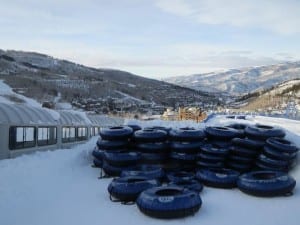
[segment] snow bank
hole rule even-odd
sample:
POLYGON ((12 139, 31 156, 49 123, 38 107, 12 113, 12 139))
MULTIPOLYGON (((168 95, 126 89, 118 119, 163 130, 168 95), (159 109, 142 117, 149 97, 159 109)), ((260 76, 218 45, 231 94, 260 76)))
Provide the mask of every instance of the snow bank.
MULTIPOLYGON (((247 195, 237 189, 231 190, 224 190, 205 187, 201 195, 203 204, 199 212, 193 216, 182 219, 170 220, 159 220, 148 217, 139 212, 136 205, 125 205, 110 202, 107 191, 107 187, 111 179, 97 179, 100 170, 91 167, 92 159, 89 154, 96 144, 97 136, 85 144, 76 146, 72 149, 52 151, 32 154, 13 159, 0 161, 0 224, 7 225, 60 225, 105 224, 114 225, 129 224, 154 225, 165 224, 180 225, 184 224, 189 225, 232 225, 236 224, 251 225, 285 225, 298 225, 300 218, 299 214, 300 202, 300 188, 298 184, 295 189, 294 195, 290 197, 260 198, 247 195)), ((288 137, 299 144, 300 126, 298 122, 273 118, 257 117, 246 123, 261 123, 278 125, 288 130, 288 137)), ((181 123, 162 121, 148 121, 144 122, 134 121, 126 121, 144 126, 162 125, 167 126, 201 126, 200 124, 185 122, 181 123)), ((221 117, 217 117, 210 121, 210 124, 237 122, 221 117)), ((300 180, 300 170, 298 165, 291 173, 299 184, 300 180)))
POLYGON ((11 87, 4 83, 3 80, 0 80, 0 95, 3 95, 1 96, 0 97, 0 102, 8 103, 12 103, 12 102, 8 100, 4 97, 2 96, 8 95, 16 97, 19 99, 23 100, 26 104, 36 107, 41 107, 41 104, 34 100, 30 98, 28 98, 20 94, 15 93, 11 88, 11 87))

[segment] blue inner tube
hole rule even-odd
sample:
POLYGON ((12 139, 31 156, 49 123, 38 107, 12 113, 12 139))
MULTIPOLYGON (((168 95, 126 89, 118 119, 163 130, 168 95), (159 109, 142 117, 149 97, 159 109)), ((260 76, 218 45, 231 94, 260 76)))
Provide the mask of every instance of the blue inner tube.
POLYGON ((116 150, 127 149, 128 145, 128 141, 126 140, 119 140, 115 141, 103 140, 99 139, 97 142, 97 145, 99 149, 104 150, 116 150))
POLYGON ((104 152, 104 158, 110 165, 115 166, 125 166, 136 165, 138 161, 139 161, 141 157, 139 153, 133 152, 129 152, 119 151, 117 152, 104 152))
POLYGON ((190 180, 186 180, 174 182, 171 182, 167 185, 171 186, 175 186, 173 185, 189 189, 190 190, 197 192, 201 192, 203 189, 203 185, 198 181, 194 179, 190 180))
POLYGON ((166 153, 141 153, 141 158, 140 162, 146 164, 159 164, 164 163, 168 156, 166 153))
POLYGON ((103 164, 103 161, 96 158, 94 158, 93 161, 94 166, 100 168, 102 168, 103 164))
POLYGON ((153 142, 155 143, 137 143, 136 146, 137 150, 144 153, 163 153, 168 151, 169 149, 169 145, 167 143, 163 142, 157 142, 159 143, 153 142))
POLYGON ((169 133, 172 129, 171 127, 157 126, 153 126, 149 127, 145 127, 144 129, 148 129, 159 130, 165 131, 168 135, 169 133))
POLYGON ((261 151, 264 145, 264 142, 252 140, 253 139, 241 138, 235 138, 231 140, 232 145, 243 147, 249 149, 256 151, 261 151))
POLYGON ((122 171, 121 175, 120 175, 121 177, 130 176, 141 176, 146 177, 149 179, 156 179, 160 180, 164 178, 165 174, 164 170, 159 166, 151 165, 138 165, 134 170, 122 171))
POLYGON ((230 155, 234 155, 239 156, 251 158, 256 158, 256 156, 260 153, 258 152, 250 149, 244 148, 246 147, 235 146, 231 146, 229 150, 230 155))
POLYGON ((267 156, 271 158, 282 160, 290 161, 296 159, 297 155, 296 151, 295 153, 290 153, 278 151, 276 149, 272 148, 267 145, 264 148, 263 153, 267 156))
POLYGON ((274 159, 263 154, 260 154, 258 158, 258 160, 266 164, 271 166, 280 168, 283 167, 288 167, 289 163, 289 162, 284 160, 274 159))
POLYGON ((141 130, 142 129, 141 126, 134 124, 128 124, 130 125, 125 125, 133 129, 133 133, 134 132, 138 130, 141 130))
POLYGON ((120 201, 124 202, 128 202, 135 201, 139 194, 143 191, 150 188, 157 187, 161 184, 157 181, 158 180, 152 179, 151 180, 146 177, 138 176, 128 176, 126 177, 114 178, 111 182, 108 187, 108 191, 111 196, 120 201))
POLYGON ((234 170, 241 172, 246 172, 251 171, 249 170, 253 169, 253 165, 254 166, 252 162, 247 163, 241 162, 233 161, 229 159, 226 163, 227 167, 228 167, 234 170))
POLYGON ((104 156, 102 155, 104 155, 104 151, 96 149, 95 148, 92 152, 92 154, 94 157, 95 158, 98 160, 102 161, 104 156))
POLYGON ((273 171, 277 171, 288 172, 288 168, 284 167, 278 167, 272 166, 263 162, 262 162, 259 160, 258 160, 255 162, 256 170, 263 171, 261 170, 273 171))
POLYGON ((168 219, 173 218, 179 218, 184 217, 195 214, 200 208, 202 204, 202 201, 198 193, 184 188, 172 186, 172 187, 165 186, 161 187, 157 187, 145 190, 139 196, 136 202, 138 207, 140 211, 147 215, 151 217, 168 219))
POLYGON ((231 161, 243 164, 251 164, 256 160, 250 157, 242 156, 233 155, 229 155, 228 159, 231 161))
POLYGON ((201 147, 203 146, 203 142, 171 142, 170 144, 170 148, 173 152, 184 153, 195 153, 199 152, 201 147))
POLYGON ((154 129, 142 129, 144 130, 139 130, 135 132, 133 136, 135 141, 140 142, 146 143, 147 142, 162 142, 166 141, 168 136, 166 131, 154 129))
POLYGON ((181 153, 173 152, 170 154, 170 158, 173 159, 183 161, 187 163, 192 162, 196 160, 196 154, 191 154, 181 153))
POLYGON ((102 128, 100 130, 100 135, 103 140, 113 140, 111 141, 120 140, 128 140, 128 139, 133 133, 133 129, 127 126, 114 126, 116 127, 102 128))
POLYGON ((275 149, 280 152, 289 153, 294 153, 298 152, 298 149, 296 145, 295 145, 291 142, 285 139, 281 138, 273 138, 275 137, 267 139, 266 144, 272 148, 275 149))
POLYGON ((245 135, 251 139, 260 140, 266 141, 265 140, 271 137, 283 137, 285 136, 285 132, 281 129, 270 126, 262 125, 256 124, 258 125, 252 126, 248 126, 245 130, 245 135))
POLYGON ((243 132, 240 131, 233 128, 227 127, 215 126, 211 126, 213 127, 207 127, 205 130, 206 133, 209 138, 213 140, 230 140, 233 138, 243 136, 243 132))
POLYGON ((222 168, 224 167, 224 163, 223 161, 215 162, 210 162, 206 160, 200 159, 196 162, 197 167, 200 168, 222 168))
POLYGON ((192 180, 195 178, 195 174, 191 172, 182 171, 178 171, 176 172, 171 172, 167 174, 167 179, 171 182, 176 182, 192 180))
POLYGON ((226 157, 228 155, 229 151, 229 149, 227 148, 222 148, 212 147, 214 146, 207 144, 209 145, 205 145, 201 147, 201 152, 213 155, 222 157, 226 157))
POLYGON ((266 197, 278 196, 291 195, 296 183, 295 179, 290 176, 286 173, 278 171, 257 171, 253 172, 247 173, 239 177, 237 184, 239 189, 244 192, 248 194, 257 196, 266 197))
POLYGON ((198 154, 197 155, 197 160, 201 160, 205 162, 209 162, 213 163, 218 162, 224 162, 226 157, 227 156, 219 155, 215 155, 203 152, 198 154))
POLYGON ((194 142, 192 141, 200 142, 205 139, 206 135, 204 131, 205 130, 200 129, 188 128, 188 127, 186 128, 172 129, 169 133, 169 138, 174 141, 179 142, 194 142))
POLYGON ((135 165, 127 166, 115 166, 111 165, 107 162, 104 159, 102 168, 106 176, 103 177, 113 177, 120 176, 121 172, 124 171, 129 170, 133 170, 137 167, 135 165))
POLYGON ((232 188, 236 187, 236 183, 240 173, 234 170, 221 168, 223 169, 203 169, 199 170, 196 174, 196 178, 205 185, 218 188, 232 188))

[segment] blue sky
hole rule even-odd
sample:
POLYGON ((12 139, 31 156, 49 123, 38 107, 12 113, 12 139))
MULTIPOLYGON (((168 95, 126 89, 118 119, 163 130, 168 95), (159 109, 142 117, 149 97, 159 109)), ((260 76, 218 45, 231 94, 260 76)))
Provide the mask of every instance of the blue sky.
POLYGON ((284 61, 300 60, 300 0, 294 0, 193 0, 26 0, 0 0, 0 48, 39 52, 66 59, 97 68, 112 68, 124 70, 140 75, 160 79, 168 76, 185 75, 234 68, 272 64, 284 61))

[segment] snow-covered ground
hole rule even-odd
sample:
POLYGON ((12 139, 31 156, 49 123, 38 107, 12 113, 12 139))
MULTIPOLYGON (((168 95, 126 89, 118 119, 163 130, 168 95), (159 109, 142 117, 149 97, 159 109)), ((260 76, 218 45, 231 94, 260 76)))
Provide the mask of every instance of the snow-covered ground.
MULTIPOLYGON (((118 225, 123 224, 147 224, 152 225, 165 224, 180 225, 184 224, 191 225, 233 225, 237 224, 248 225, 298 225, 300 220, 300 185, 296 186, 293 197, 260 198, 247 195, 237 189, 231 190, 224 190, 205 187, 201 195, 203 202, 200 211, 193 216, 181 219, 171 220, 161 220, 148 217, 142 214, 135 205, 125 205, 110 202, 107 187, 111 179, 97 179, 100 170, 91 167, 92 160, 90 153, 96 144, 97 136, 88 142, 70 149, 36 153, 22 156, 17 158, 0 161, 0 225, 67 225, 100 224, 118 225)), ((300 146, 300 121, 295 121, 284 119, 257 117, 250 118, 246 121, 227 119, 223 117, 217 117, 209 121, 208 125, 213 125, 221 123, 240 122, 269 124, 284 127, 288 132, 287 138, 300 146)), ((196 126, 200 127, 205 125, 188 122, 179 124, 175 122, 149 121, 140 124, 144 126, 156 125, 175 126, 196 126)), ((290 174, 300 183, 300 169, 298 165, 290 174)))

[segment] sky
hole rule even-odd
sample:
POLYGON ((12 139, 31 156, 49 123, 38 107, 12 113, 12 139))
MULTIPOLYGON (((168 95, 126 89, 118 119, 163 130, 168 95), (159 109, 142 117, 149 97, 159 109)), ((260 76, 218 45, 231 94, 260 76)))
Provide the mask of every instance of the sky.
POLYGON ((157 79, 163 79, 170 76, 196 74, 233 68, 274 64, 286 61, 293 61, 300 60, 300 0, 163 0, 0 0, 0 48, 5 50, 9 49, 38 52, 48 54, 56 58, 61 58, 97 68, 111 68, 123 70, 139 75, 157 79))

